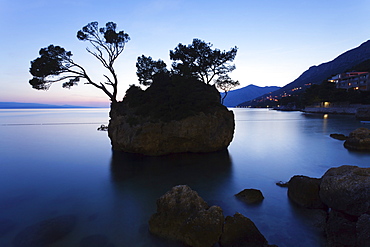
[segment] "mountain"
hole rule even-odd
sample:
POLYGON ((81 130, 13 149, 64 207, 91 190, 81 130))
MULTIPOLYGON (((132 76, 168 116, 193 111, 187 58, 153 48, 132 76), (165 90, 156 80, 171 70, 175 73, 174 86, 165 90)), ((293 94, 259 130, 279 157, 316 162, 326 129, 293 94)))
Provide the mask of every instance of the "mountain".
MULTIPOLYGON (((370 39, 362 44, 360 46, 345 52, 329 62, 323 63, 317 66, 313 66, 301 74, 297 79, 283 87, 275 91, 271 94, 266 94, 253 100, 255 102, 263 100, 268 98, 271 96, 275 98, 282 98, 280 97, 295 95, 296 93, 301 91, 313 84, 321 84, 325 80, 337 74, 350 70, 356 66, 370 59, 370 39)), ((245 102, 240 105, 246 105, 250 104, 250 102, 245 102)))
POLYGON ((32 103, 28 103, 10 102, 0 102, 0 109, 38 109, 43 108, 41 109, 50 108, 90 108, 88 107, 79 106, 65 105, 61 105, 63 106, 57 105, 44 104, 32 103))
MULTIPOLYGON (((260 87, 251 84, 245 87, 228 92, 226 97, 224 101, 224 105, 228 107, 234 107, 246 101, 248 101, 256 98, 257 97, 270 93, 279 89, 280 89, 280 87, 272 86, 260 87)), ((225 93, 221 93, 221 97, 223 97, 225 93)))

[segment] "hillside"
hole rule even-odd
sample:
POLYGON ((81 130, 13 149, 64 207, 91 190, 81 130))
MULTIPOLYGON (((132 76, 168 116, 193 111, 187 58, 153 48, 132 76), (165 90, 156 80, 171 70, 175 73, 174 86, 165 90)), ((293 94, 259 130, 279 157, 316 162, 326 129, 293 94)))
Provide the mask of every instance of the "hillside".
MULTIPOLYGON (((228 107, 234 107, 246 101, 249 101, 265 94, 270 93, 279 89, 280 89, 280 87, 272 86, 260 87, 251 84, 245 87, 228 92, 228 93, 224 101, 224 105, 228 107)), ((225 93, 221 93, 221 97, 223 97, 225 93)))
MULTIPOLYGON (((337 57, 331 61, 324 63, 317 66, 313 66, 301 74, 297 79, 283 87, 275 91, 271 94, 267 94, 257 98, 253 101, 255 102, 262 101, 270 96, 277 98, 282 98, 280 97, 294 95, 300 91, 301 91, 313 84, 320 84, 325 80, 332 76, 352 69, 353 68, 369 59, 370 59, 370 39, 362 44, 360 46, 345 52, 337 57)), ((240 105, 250 105, 251 103, 244 102, 240 105)))

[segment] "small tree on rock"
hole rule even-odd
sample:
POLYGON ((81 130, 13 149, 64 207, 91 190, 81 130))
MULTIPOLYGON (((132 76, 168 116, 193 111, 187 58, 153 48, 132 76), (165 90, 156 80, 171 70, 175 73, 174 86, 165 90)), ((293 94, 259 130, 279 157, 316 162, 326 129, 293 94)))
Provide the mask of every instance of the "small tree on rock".
POLYGON ((100 61, 103 66, 109 71, 110 76, 104 74, 106 82, 94 82, 88 75, 85 69, 80 65, 74 62, 72 58, 72 53, 59 46, 50 45, 46 48, 42 48, 39 53, 40 56, 31 62, 30 73, 34 76, 29 82, 33 88, 40 90, 48 90, 51 85, 56 82, 63 82, 62 86, 65 88, 70 88, 78 83, 82 79, 86 80, 85 84, 90 84, 102 90, 109 97, 112 102, 117 102, 117 90, 118 80, 117 75, 114 69, 114 64, 119 55, 123 52, 125 45, 130 39, 128 34, 123 31, 116 32, 116 24, 112 22, 108 22, 105 27, 99 28, 97 22, 91 22, 80 30, 77 34, 77 38, 82 41, 88 41, 94 49, 85 48, 87 51, 100 61), (111 91, 105 86, 112 86, 111 91))
POLYGON ((215 80, 215 83, 216 87, 224 91, 224 95, 221 100, 221 104, 223 104, 228 92, 235 87, 236 87, 240 85, 239 81, 235 81, 231 79, 228 75, 223 75, 219 77, 215 80))

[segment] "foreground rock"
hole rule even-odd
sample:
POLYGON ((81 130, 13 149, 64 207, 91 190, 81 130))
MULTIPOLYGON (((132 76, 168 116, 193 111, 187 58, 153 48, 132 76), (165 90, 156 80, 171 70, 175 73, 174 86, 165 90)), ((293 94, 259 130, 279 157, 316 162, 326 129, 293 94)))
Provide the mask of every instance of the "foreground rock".
POLYGON ((237 213, 233 217, 229 216, 224 218, 222 209, 217 206, 213 206, 209 207, 205 201, 194 191, 188 186, 184 185, 180 185, 174 187, 157 200, 157 212, 153 214, 149 221, 149 228, 150 232, 158 236, 168 239, 182 242, 190 246, 196 246, 203 247, 212 246, 218 242, 222 246, 252 246, 259 247, 268 246, 266 240, 256 227, 253 222, 249 219, 237 213))
POLYGON ((323 175, 320 187, 320 197, 324 204, 337 211, 343 212, 349 215, 360 216, 361 214, 370 213, 370 168, 360 168, 356 166, 342 166, 337 168, 331 168, 323 175))
POLYGON ((264 197, 261 191, 256 189, 245 189, 234 196, 238 197, 237 198, 249 204, 253 204, 262 202, 264 198, 264 197))
POLYGON ((359 128, 350 133, 347 139, 344 144, 344 147, 350 150, 359 151, 370 151, 370 129, 364 128, 359 128))
POLYGON ((186 80, 182 78, 174 79, 165 78, 154 83, 144 91, 137 87, 133 86, 128 90, 123 101, 111 105, 110 119, 108 130, 113 149, 153 156, 173 153, 192 152, 213 152, 222 150, 227 148, 233 138, 235 124, 233 113, 220 103, 220 94, 215 87, 203 83, 196 80, 186 80))
POLYGON ((343 166, 329 169, 320 179, 311 178, 303 176, 295 176, 289 181, 288 194, 290 199, 299 205, 306 208, 319 208, 323 205, 331 209, 324 228, 327 238, 327 243, 329 247, 346 246, 365 247, 370 245, 370 168, 360 168, 356 166, 351 166, 345 165, 343 166))
POLYGON ((220 240, 220 244, 222 247, 249 246, 270 246, 265 238, 259 231, 253 222, 248 218, 237 212, 234 216, 228 216, 226 217, 222 235, 220 240))
POLYGON ((69 234, 74 228, 76 224, 76 217, 72 215, 65 215, 46 220, 30 226, 26 228, 15 236, 13 243, 13 247, 46 247, 60 240, 69 234))

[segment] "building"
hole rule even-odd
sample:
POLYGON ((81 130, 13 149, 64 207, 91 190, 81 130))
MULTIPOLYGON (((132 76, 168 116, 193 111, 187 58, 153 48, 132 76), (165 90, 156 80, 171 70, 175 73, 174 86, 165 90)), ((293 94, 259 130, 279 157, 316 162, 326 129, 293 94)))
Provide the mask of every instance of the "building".
POLYGON ((346 89, 347 91, 350 89, 365 91, 370 91, 370 73, 368 72, 349 72, 345 73, 342 73, 335 76, 328 81, 336 83, 336 88, 346 89))

